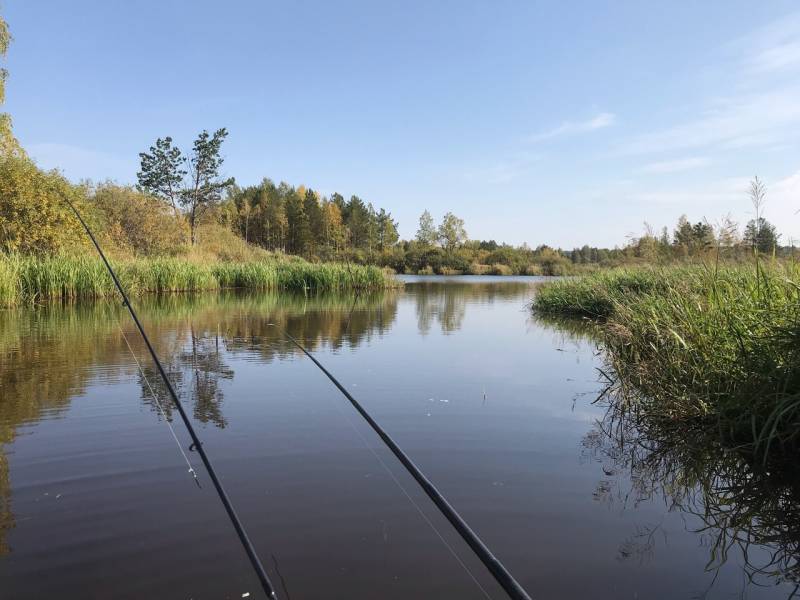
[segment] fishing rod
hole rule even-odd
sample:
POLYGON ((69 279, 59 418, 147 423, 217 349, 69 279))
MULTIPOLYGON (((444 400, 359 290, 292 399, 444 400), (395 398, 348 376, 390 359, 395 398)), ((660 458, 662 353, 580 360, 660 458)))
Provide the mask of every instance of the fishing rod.
POLYGON ((505 567, 441 493, 391 437, 372 417, 366 410, 328 370, 294 337, 285 330, 273 323, 267 324, 275 327, 314 363, 341 392, 381 439, 411 475, 469 546, 512 600, 531 600, 530 596, 505 567))
POLYGON ((84 220, 79 211, 66 196, 62 194, 63 199, 80 222, 101 258, 123 300, 123 304, 128 310, 147 348, 192 440, 192 446, 198 453, 211 479, 219 497, 267 597, 271 599, 277 599, 275 589, 266 572, 221 482, 218 478, 209 458, 176 393, 125 291, 88 224, 84 220))

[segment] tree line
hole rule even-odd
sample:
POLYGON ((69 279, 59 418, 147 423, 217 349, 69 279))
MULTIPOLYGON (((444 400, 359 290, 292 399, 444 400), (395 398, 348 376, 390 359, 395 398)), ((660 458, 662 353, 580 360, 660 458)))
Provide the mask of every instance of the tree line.
POLYGON ((399 239, 396 222, 388 211, 382 208, 376 210, 372 204, 353 194, 348 201, 339 192, 326 197, 305 186, 294 187, 284 182, 277 185, 266 177, 260 184, 241 188, 234 186, 230 189, 224 208, 235 231, 248 242, 269 250, 299 255, 312 260, 336 260, 354 254, 363 262, 375 262, 375 257, 395 245, 399 239))

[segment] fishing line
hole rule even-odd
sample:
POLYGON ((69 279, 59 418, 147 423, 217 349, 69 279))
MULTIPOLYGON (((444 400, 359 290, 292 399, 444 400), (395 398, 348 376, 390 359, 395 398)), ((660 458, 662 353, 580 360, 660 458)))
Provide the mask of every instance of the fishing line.
POLYGON ((431 482, 388 434, 334 376, 295 338, 285 330, 272 322, 267 326, 273 326, 287 338, 313 362, 341 392, 381 439, 412 476, 486 567, 512 600, 531 600, 531 598, 500 561, 496 558, 485 544, 431 482))
POLYGON ((65 195, 61 194, 62 198, 72 211, 83 227, 98 253, 123 300, 123 304, 128 310, 174 403, 210 478, 232 524, 264 591, 268 598, 277 599, 275 589, 266 572, 221 482, 218 477, 188 416, 173 387, 171 382, 136 313, 122 285, 90 228, 74 205, 65 195))
POLYGON ((365 446, 383 468, 392 480, 447 549, 487 599, 492 600, 490 595, 451 545, 443 536, 439 530, 409 493, 386 463, 369 443, 362 433, 338 405, 334 403, 335 408, 357 435, 365 446))
POLYGON ((127 337, 120 323, 117 323, 121 334, 135 362, 143 380, 146 384, 155 403, 162 417, 166 423, 178 449, 184 460, 188 468, 188 472, 192 475, 197 486, 201 487, 196 473, 175 432, 169 419, 149 381, 145 374, 143 369, 135 354, 127 337))

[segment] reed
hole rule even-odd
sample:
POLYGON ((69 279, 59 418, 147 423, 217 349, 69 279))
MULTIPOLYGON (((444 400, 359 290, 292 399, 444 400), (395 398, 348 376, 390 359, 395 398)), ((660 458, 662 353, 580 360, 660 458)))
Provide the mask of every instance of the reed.
MULTIPOLYGON (((301 261, 287 261, 265 260, 246 262, 194 262, 178 258, 153 258, 112 261, 121 282, 130 294, 185 292, 192 292, 225 288, 276 289, 309 292, 360 289, 382 289, 396 285, 395 280, 377 267, 333 264, 314 264, 301 261)), ((101 261, 93 256, 59 256, 41 257, 7 254, 0 254, 0 306, 16 306, 53 298, 72 299, 114 297, 116 293, 112 282, 101 261)))
POLYGON ((677 423, 700 421, 716 428, 725 439, 765 454, 778 449, 795 449, 800 438, 800 271, 795 265, 759 265, 732 267, 693 267, 610 272, 544 285, 533 302, 533 309, 544 314, 572 314, 603 320, 602 339, 611 384, 621 401, 646 410, 650 416, 677 423))

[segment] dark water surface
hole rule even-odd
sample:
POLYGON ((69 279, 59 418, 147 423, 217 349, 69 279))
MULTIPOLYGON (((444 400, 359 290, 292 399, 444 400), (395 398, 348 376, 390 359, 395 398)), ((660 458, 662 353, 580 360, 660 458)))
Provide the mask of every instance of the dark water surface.
MULTIPOLYGON (((405 290, 367 296, 306 298, 284 294, 226 294, 139 300, 140 314, 282 598, 504 598, 503 594, 414 483, 325 377, 267 324, 275 321, 305 342, 410 455, 535 598, 788 598, 794 588, 785 571, 770 564, 775 550, 763 545, 719 544, 726 527, 710 527, 702 503, 691 504, 675 479, 651 481, 628 459, 637 452, 605 434, 603 408, 592 403, 601 388, 595 346, 572 327, 535 322, 524 308, 535 290, 536 278, 408 278, 405 290)), ((129 320, 119 306, 105 304, 0 312, 0 598, 143 598, 208 599, 262 597, 250 567, 196 454, 189 453, 203 487, 196 488, 144 378, 164 402, 164 391, 129 320), (126 345, 123 330, 145 371, 142 377, 126 345)), ((189 442, 178 418, 172 420, 183 447, 189 442)))

